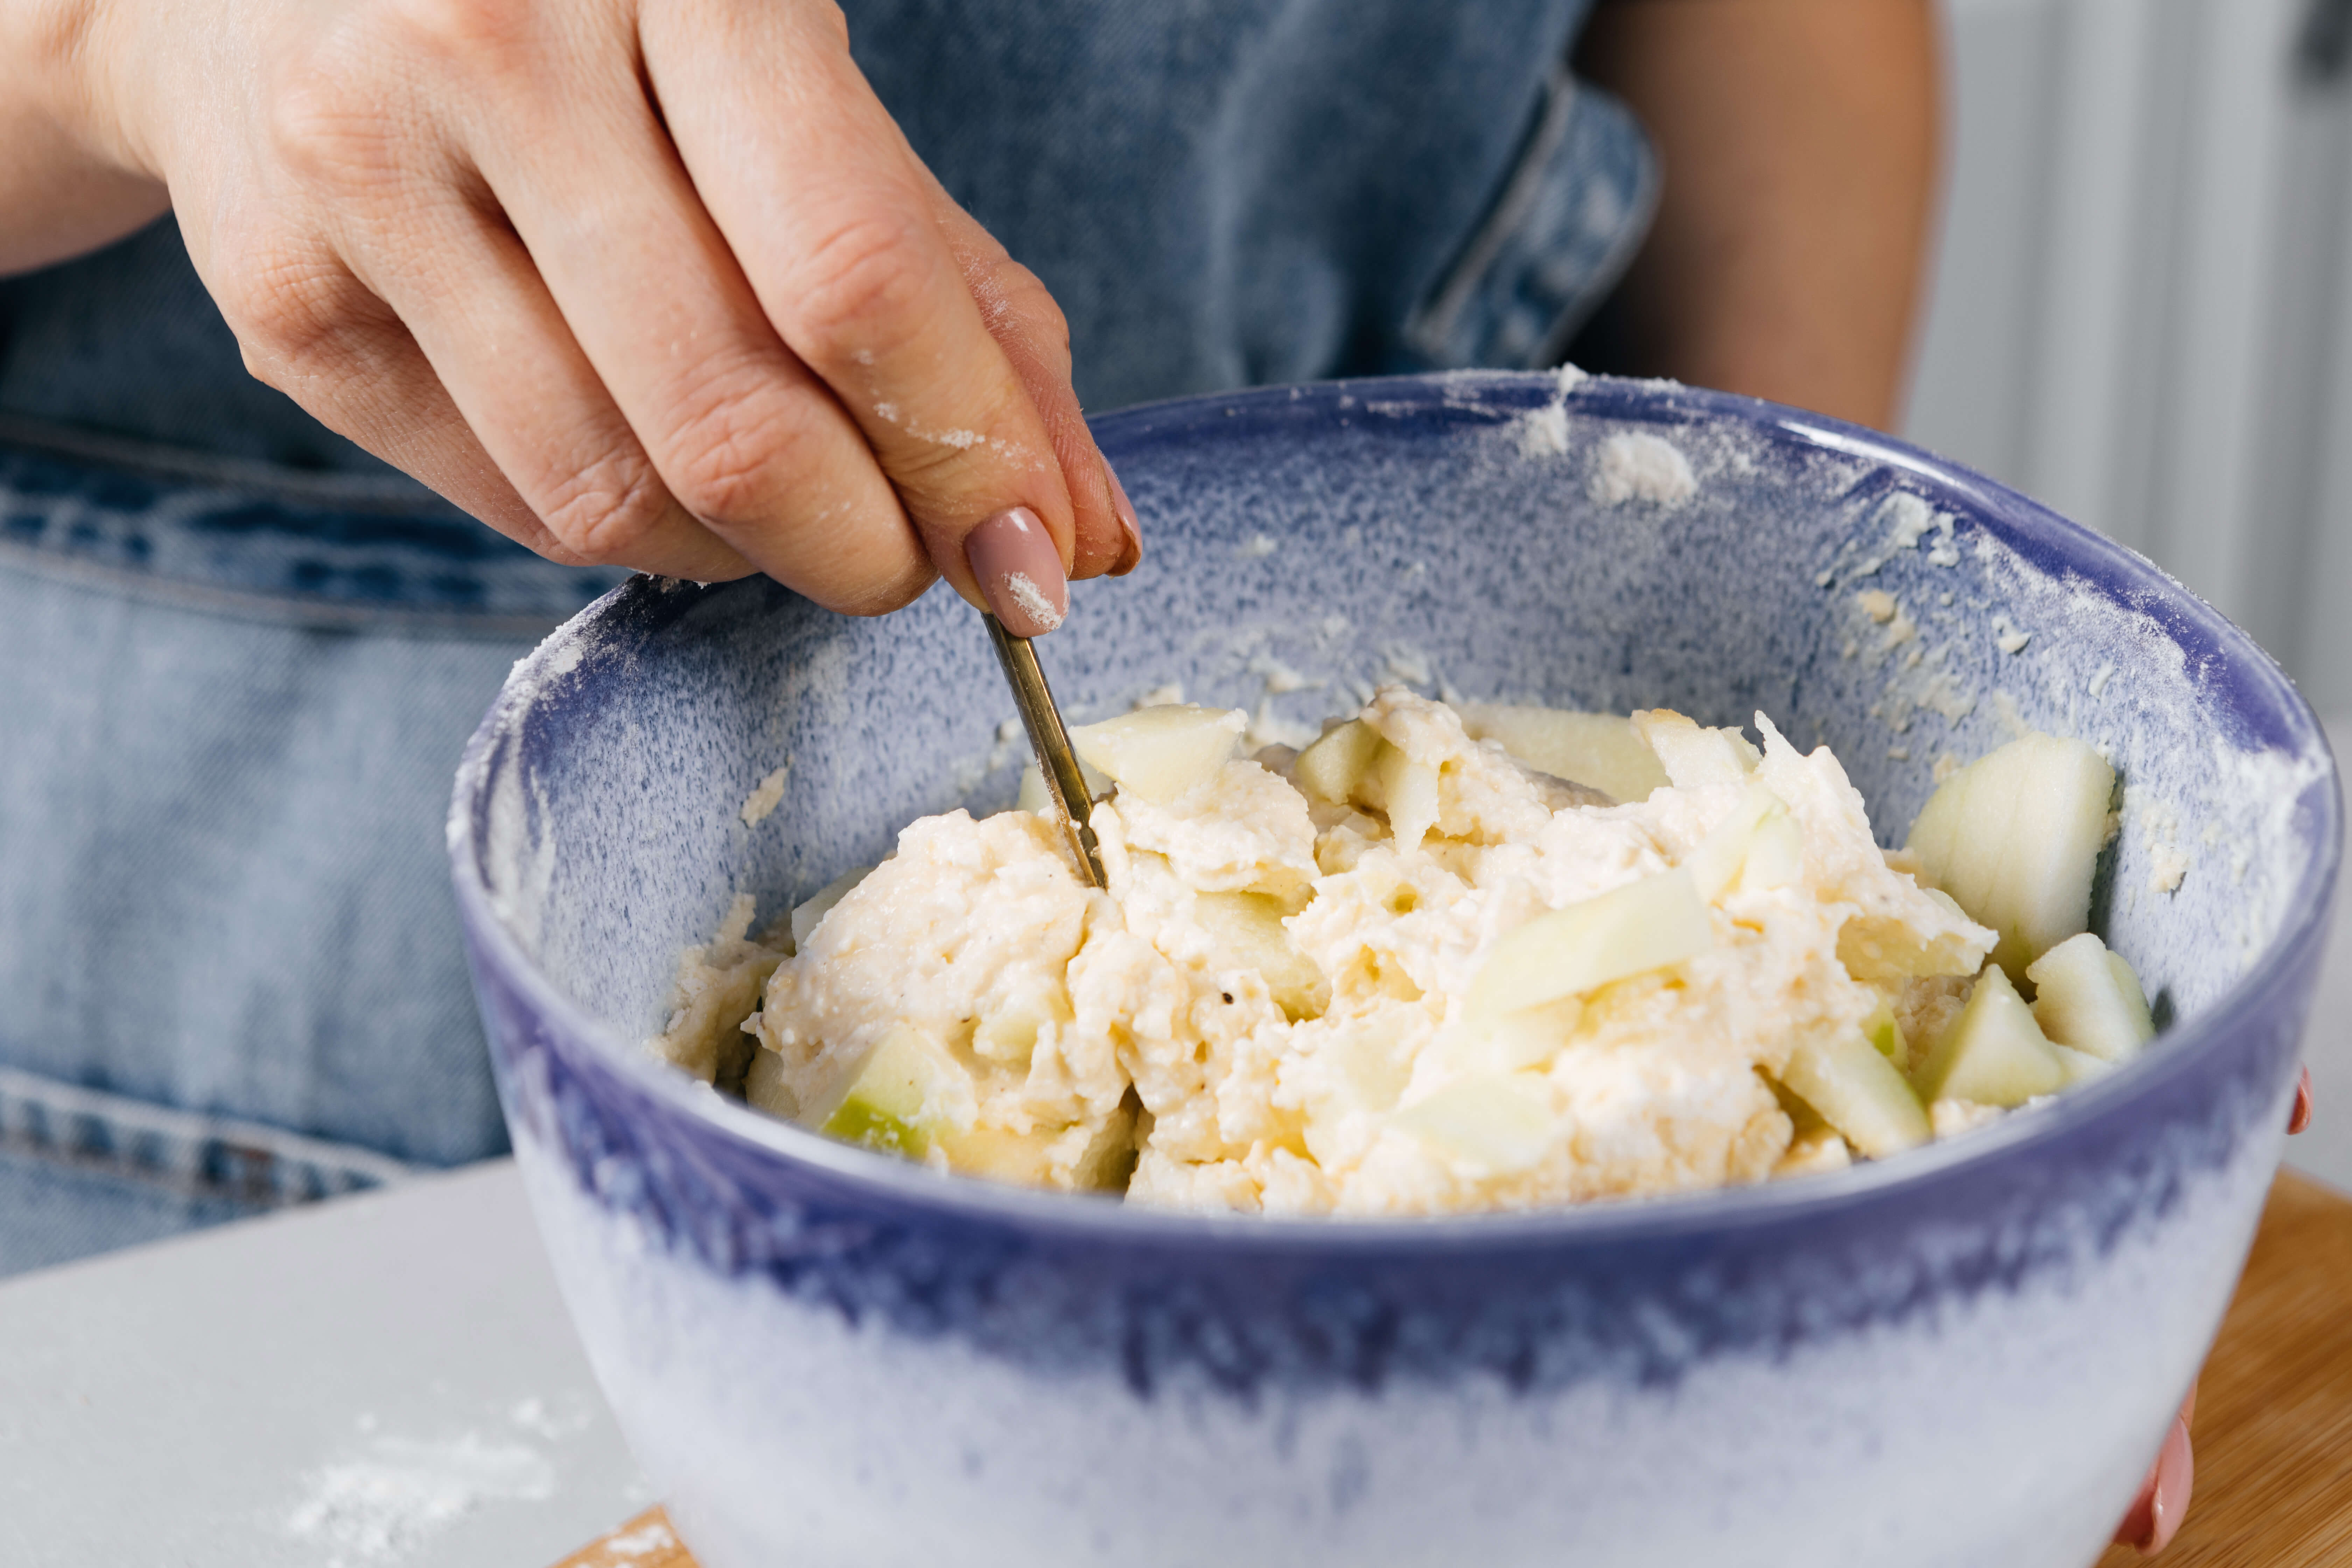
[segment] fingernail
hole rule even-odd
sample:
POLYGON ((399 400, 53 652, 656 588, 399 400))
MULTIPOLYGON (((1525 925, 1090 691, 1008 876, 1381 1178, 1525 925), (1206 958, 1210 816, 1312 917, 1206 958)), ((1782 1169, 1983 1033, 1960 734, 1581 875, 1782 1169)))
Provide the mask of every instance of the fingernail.
POLYGON ((2309 1126, 2313 1113, 2313 1096, 2309 1071, 2307 1066, 2302 1070, 2287 1129, 2289 1135, 2300 1134, 2309 1126))
POLYGON ((1115 470, 1105 461, 1105 473, 1109 484, 1116 515, 1123 532, 1125 541, 1120 555, 1110 569, 1110 575, 1118 576, 1130 573, 1139 562, 1141 552, 1139 527, 1135 510, 1115 470))
POLYGON ((2143 1555, 2153 1555, 2163 1551, 2176 1536, 2188 1509, 2193 1485, 2195 1462, 2188 1424, 2176 1415, 2158 1461, 2150 1500, 2148 1534, 2138 1545, 2143 1555))
POLYGON ((1056 545, 1035 512, 1018 506, 991 517, 970 532, 965 544, 967 561, 990 607, 1009 632, 1023 638, 1040 637, 1062 626, 1068 610, 1066 577, 1056 545))

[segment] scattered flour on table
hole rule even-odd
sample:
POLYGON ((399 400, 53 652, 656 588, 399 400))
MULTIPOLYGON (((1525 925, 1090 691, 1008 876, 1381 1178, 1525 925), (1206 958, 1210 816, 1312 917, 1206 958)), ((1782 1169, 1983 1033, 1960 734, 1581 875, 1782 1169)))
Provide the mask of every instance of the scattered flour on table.
POLYGON ((1237 553, 1244 559, 1263 559, 1275 553, 1279 548, 1278 542, 1263 532, 1254 534, 1237 547, 1237 553))
POLYGON ((352 1568, 407 1561, 434 1535, 486 1503, 542 1501, 554 1494, 557 1477, 551 1461, 530 1446, 469 1433, 432 1442, 385 1436, 374 1438, 362 1456, 321 1466, 308 1477, 305 1494, 281 1522, 286 1537, 319 1546, 324 1568, 352 1568))
POLYGON ((1636 500, 1670 507, 1678 506, 1696 493, 1697 482, 1686 457, 1672 441, 1647 432, 1621 432, 1608 437, 1602 445, 1593 480, 1594 498, 1612 506, 1636 500))

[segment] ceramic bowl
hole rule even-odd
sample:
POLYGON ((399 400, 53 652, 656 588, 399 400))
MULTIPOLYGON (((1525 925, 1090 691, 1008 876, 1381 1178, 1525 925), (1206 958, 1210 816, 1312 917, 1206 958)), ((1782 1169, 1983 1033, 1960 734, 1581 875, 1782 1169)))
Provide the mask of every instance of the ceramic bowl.
POLYGON ((680 947, 707 938, 740 891, 772 918, 932 810, 1010 802, 1022 747, 976 616, 943 590, 881 621, 835 617, 761 580, 707 588, 639 578, 596 603, 520 665, 465 754, 449 827, 457 888, 516 1152, 576 1325, 627 1437, 705 1568, 780 1564, 1844 1563, 2083 1568, 2115 1528, 2216 1331, 2278 1160, 2341 838, 2338 791, 2318 724, 2277 668, 2239 631, 2144 561, 1986 479, 1879 436, 1754 402, 1660 384, 1533 375, 1461 375, 1261 391, 1116 413, 1097 431, 1148 525, 1149 553, 1130 578, 1079 585, 1070 623, 1039 647, 1074 721, 1111 713, 1161 685, 1301 726, 1394 679, 1442 694, 1616 710, 1666 703, 1713 723, 1769 712, 1799 745, 1832 745, 1895 841, 1946 766, 2032 725, 2093 740, 2126 781, 2097 923, 2147 979, 2168 1027, 2132 1068, 1964 1138, 1831 1176, 1554 1212, 1387 1224, 1163 1214, 940 1176, 761 1117, 650 1059, 680 947), (746 801, 781 771, 782 802, 763 818, 746 801))

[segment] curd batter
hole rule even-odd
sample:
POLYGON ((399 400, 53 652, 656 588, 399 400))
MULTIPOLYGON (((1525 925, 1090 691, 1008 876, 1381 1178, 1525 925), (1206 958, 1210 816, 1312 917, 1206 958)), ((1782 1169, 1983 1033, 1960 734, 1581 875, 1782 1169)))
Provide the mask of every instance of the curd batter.
POLYGON ((1144 712, 1210 761, 1190 773, 1138 762, 1092 816, 1111 889, 1083 886, 1050 819, 1029 810, 929 816, 906 827, 891 859, 796 911, 797 952, 779 962, 730 921, 726 953, 689 953, 692 999, 661 1045, 708 1079, 733 965, 774 966, 742 1030, 758 1041, 742 1089, 762 1109, 946 1168, 1168 1205, 1286 1214, 1402 1215, 1537 1205, 1706 1187, 1825 1168, 1981 1123, 1990 1110, 1910 1090, 1929 1045, 1951 1033, 1997 936, 1874 842, 1861 797, 1826 747, 1801 755, 1759 713, 1762 746, 1659 710, 1629 721, 1669 782, 1623 803, 1526 766, 1444 704, 1392 686, 1309 752, 1230 756, 1246 715, 1194 710, 1144 712), (1870 1104, 1874 1071, 1894 1085, 1890 1122, 1870 1104), (1860 1053, 1867 1093, 1854 1102, 1843 1073, 1860 1053))

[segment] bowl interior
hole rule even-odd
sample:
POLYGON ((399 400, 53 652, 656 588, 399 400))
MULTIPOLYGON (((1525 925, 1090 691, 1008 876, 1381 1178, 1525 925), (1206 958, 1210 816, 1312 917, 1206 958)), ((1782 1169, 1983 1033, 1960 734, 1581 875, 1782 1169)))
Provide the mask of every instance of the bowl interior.
MULTIPOLYGON (((1800 747, 1832 746, 1865 797, 1883 842, 1898 843, 1946 759, 1967 762, 2028 726, 2084 737, 2108 752, 2125 781, 2119 828, 2099 883, 2095 921, 2174 1018, 2214 1007, 2287 926, 2318 918, 2340 833, 2332 769, 2317 723, 2273 664, 2226 622, 2143 561, 1982 479, 1868 433, 1745 400, 1661 384, 1522 375, 1455 375, 1280 389, 1131 410, 1099 422, 1100 437, 1146 522, 1147 555, 1130 577, 1076 585, 1071 622, 1039 648, 1069 719, 1107 717, 1158 689, 1253 711, 1262 738, 1296 738, 1391 679, 1445 696, 1612 710, 1668 704, 1709 723, 1747 722, 1760 709, 1800 747)), ((1008 805, 1027 750, 976 616, 942 588, 899 615, 866 621, 824 613, 764 579, 709 588, 638 578, 599 602, 522 663, 485 727, 457 806, 474 871, 527 960, 628 1047, 662 1026, 679 948, 708 938, 738 892, 754 894, 762 924, 846 868, 882 858, 904 823, 926 812, 1008 805), (781 775, 782 796, 765 816, 747 803, 781 775)))

